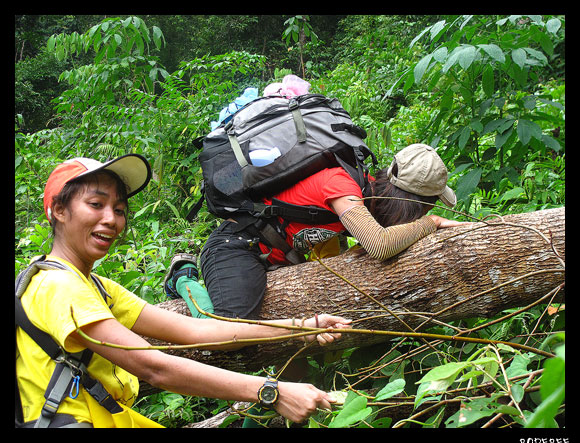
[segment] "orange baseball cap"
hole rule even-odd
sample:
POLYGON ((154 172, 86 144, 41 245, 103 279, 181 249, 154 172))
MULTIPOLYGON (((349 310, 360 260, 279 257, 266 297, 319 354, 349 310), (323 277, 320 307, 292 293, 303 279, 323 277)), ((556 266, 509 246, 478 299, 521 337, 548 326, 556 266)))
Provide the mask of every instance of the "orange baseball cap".
POLYGON ((151 169, 149 164, 145 158, 138 154, 128 154, 104 163, 88 158, 77 158, 66 161, 60 164, 53 170, 46 183, 44 193, 44 209, 47 219, 51 222, 51 211, 50 207, 54 196, 61 192, 64 186, 69 182, 79 177, 102 170, 107 169, 116 173, 123 181, 127 187, 128 197, 135 195, 145 187, 151 178, 151 169))

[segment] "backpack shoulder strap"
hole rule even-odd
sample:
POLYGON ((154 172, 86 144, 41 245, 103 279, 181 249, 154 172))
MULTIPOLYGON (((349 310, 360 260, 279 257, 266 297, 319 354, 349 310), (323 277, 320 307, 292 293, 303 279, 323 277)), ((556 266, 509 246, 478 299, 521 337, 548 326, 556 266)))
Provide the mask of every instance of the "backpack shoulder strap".
POLYGON ((19 273, 15 281, 15 289, 16 297, 20 298, 25 291, 32 278, 39 270, 54 269, 66 270, 74 272, 71 268, 59 262, 51 260, 46 260, 46 256, 43 255, 29 265, 26 269, 19 273))
POLYGON ((107 292, 102 282, 99 277, 94 274, 91 274, 91 277, 97 288, 99 292, 110 309, 112 308, 113 304, 107 304, 109 303, 108 299, 112 299, 112 298, 107 292))
POLYGON ((21 297, 26 290, 33 276, 37 274, 40 269, 51 269, 70 270, 67 266, 58 262, 45 260, 46 256, 42 256, 37 260, 32 263, 23 271, 17 277, 15 283, 15 325, 20 327, 49 355, 51 359, 55 359, 62 354, 63 351, 59 345, 53 340, 51 336, 34 325, 29 319, 22 306, 21 297))

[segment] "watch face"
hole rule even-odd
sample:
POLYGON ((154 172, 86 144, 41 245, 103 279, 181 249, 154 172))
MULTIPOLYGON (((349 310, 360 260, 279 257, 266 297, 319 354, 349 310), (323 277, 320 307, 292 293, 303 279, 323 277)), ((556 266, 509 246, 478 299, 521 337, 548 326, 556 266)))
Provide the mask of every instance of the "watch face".
POLYGON ((277 392, 275 388, 268 386, 264 386, 261 392, 261 395, 262 401, 269 403, 274 401, 275 400, 277 396, 277 392))

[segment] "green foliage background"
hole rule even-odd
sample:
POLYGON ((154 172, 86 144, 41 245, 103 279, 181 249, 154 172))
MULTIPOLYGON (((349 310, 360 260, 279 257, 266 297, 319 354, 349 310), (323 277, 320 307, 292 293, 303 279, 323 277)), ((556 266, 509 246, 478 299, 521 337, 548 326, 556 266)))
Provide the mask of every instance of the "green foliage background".
MULTIPOLYGON (((165 299, 160 286, 173 254, 183 251, 197 253, 219 221, 203 210, 194 224, 186 223, 184 216, 200 196, 201 172, 193 140, 208 133, 220 110, 250 85, 259 89, 291 72, 304 77, 312 84, 311 91, 337 97, 357 124, 368 130, 367 144, 376 152, 381 168, 389 165, 394 153, 410 143, 421 142, 435 146, 450 170, 450 184, 459 197, 457 209, 475 216, 526 212, 565 206, 565 16, 478 16, 137 16, 15 16, 15 264, 17 274, 33 255, 50 252, 51 234, 40 203, 45 181, 56 164, 80 155, 104 160, 133 151, 145 155, 155 172, 149 187, 131 200, 130 231, 96 266, 96 272, 108 276, 154 304, 165 299)), ((546 360, 509 349, 494 350, 484 347, 441 348, 437 354, 420 353, 389 369, 385 347, 348 351, 335 361, 310 359, 311 379, 327 389, 347 386, 336 373, 353 371, 371 364, 383 364, 382 376, 361 385, 366 389, 379 389, 384 399, 403 392, 419 406, 424 396, 479 380, 501 379, 498 364, 517 376, 545 366, 539 395, 524 393, 521 381, 510 385, 518 408, 507 409, 498 396, 465 400, 473 414, 444 416, 445 404, 428 418, 405 421, 404 426, 472 426, 484 417, 503 412, 508 426, 555 426, 562 425, 563 377, 556 369, 564 359, 563 330, 563 315, 547 316, 542 305, 482 331, 485 337, 526 340, 559 350, 555 359, 546 360), (436 382, 439 391, 424 384, 436 382)), ((223 404, 164 393, 138 407, 167 425, 177 425, 217 412, 223 404)), ((351 392, 341 412, 312 418, 308 426, 394 426, 383 417, 374 419, 382 407, 367 405, 366 398, 351 392)), ((434 210, 445 217, 463 218, 440 208, 434 210)), ((412 341, 402 342, 403 347, 414 347, 412 341)), ((475 325, 483 319, 467 320, 475 325)))

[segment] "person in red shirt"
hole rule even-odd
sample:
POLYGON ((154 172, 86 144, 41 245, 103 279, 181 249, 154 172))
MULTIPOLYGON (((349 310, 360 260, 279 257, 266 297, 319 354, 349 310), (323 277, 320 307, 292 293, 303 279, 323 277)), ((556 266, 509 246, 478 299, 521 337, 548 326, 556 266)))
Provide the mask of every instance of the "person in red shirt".
MULTIPOLYGON (((372 198, 364 199, 360 187, 345 170, 339 167, 325 169, 316 173, 274 196, 278 200, 293 204, 315 206, 332 211, 339 216, 339 221, 324 225, 310 225, 279 219, 287 244, 300 254, 307 254, 312 247, 345 232, 354 237, 370 256, 379 260, 384 260, 397 254, 415 242, 440 228, 453 227, 462 223, 433 215, 426 215, 438 199, 451 208, 456 202, 455 194, 447 185, 447 170, 441 159, 432 147, 422 144, 413 144, 397 153, 390 167, 378 171, 375 179, 370 181, 372 198)), ((225 221, 211 234, 200 255, 201 272, 216 315, 234 318, 258 318, 266 286, 266 272, 274 265, 290 265, 282 251, 262 241, 253 226, 230 219, 225 221)), ((265 204, 271 204, 271 200, 265 199, 265 204)))

